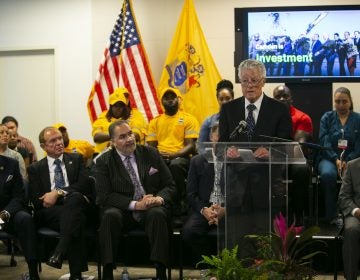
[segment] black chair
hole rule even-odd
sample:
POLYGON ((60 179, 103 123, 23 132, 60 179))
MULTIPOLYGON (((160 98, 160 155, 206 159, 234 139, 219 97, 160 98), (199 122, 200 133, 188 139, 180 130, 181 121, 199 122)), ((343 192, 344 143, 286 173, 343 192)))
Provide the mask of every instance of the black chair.
POLYGON ((10 266, 13 267, 17 266, 17 263, 14 256, 15 254, 15 241, 16 237, 11 234, 6 232, 2 230, 0 230, 0 240, 7 242, 8 250, 8 254, 10 254, 10 266))

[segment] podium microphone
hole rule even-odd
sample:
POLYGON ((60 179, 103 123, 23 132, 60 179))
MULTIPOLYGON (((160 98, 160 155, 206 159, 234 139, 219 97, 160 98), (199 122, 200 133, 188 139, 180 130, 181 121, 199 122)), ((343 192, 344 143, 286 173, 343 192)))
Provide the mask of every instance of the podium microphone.
POLYGON ((247 124, 246 121, 242 120, 241 120, 234 130, 231 132, 233 133, 231 133, 229 138, 231 139, 235 137, 236 135, 241 133, 247 128, 247 124))

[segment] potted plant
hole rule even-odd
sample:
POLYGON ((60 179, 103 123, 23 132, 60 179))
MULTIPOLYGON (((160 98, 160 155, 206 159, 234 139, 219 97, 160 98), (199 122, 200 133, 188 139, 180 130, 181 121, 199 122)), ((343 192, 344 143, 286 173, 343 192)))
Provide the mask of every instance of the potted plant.
POLYGON ((210 266, 205 279, 229 280, 246 279, 254 279, 259 280, 264 279, 283 280, 290 279, 295 280, 312 279, 316 276, 316 272, 311 268, 310 261, 315 255, 322 254, 322 251, 311 251, 311 246, 315 243, 327 244, 322 241, 311 238, 320 231, 319 227, 314 226, 304 230, 304 227, 296 227, 293 223, 289 228, 284 217, 281 213, 273 220, 274 232, 268 235, 248 235, 247 237, 254 240, 257 248, 257 256, 250 260, 243 260, 238 258, 238 250, 237 246, 230 250, 226 248, 217 256, 203 256, 203 260, 200 263, 210 266))

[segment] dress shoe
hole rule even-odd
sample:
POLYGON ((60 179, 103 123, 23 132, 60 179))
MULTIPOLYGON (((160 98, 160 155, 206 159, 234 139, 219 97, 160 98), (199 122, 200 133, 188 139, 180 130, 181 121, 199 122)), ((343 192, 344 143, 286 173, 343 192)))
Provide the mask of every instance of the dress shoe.
POLYGON ((60 253, 56 252, 49 258, 49 260, 45 263, 48 265, 55 268, 61 269, 62 265, 62 257, 60 253))

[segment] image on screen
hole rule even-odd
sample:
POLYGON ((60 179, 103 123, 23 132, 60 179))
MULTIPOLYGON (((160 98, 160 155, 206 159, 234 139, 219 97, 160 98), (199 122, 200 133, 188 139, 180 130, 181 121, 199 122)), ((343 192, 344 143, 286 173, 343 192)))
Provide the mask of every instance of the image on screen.
POLYGON ((333 10, 297 10, 287 11, 274 9, 270 11, 247 11, 247 39, 243 38, 247 46, 248 57, 264 62, 267 70, 267 77, 281 78, 302 77, 317 78, 348 77, 345 79, 360 78, 360 61, 359 57, 360 45, 360 28, 358 24, 360 16, 360 9, 339 9, 333 10))

